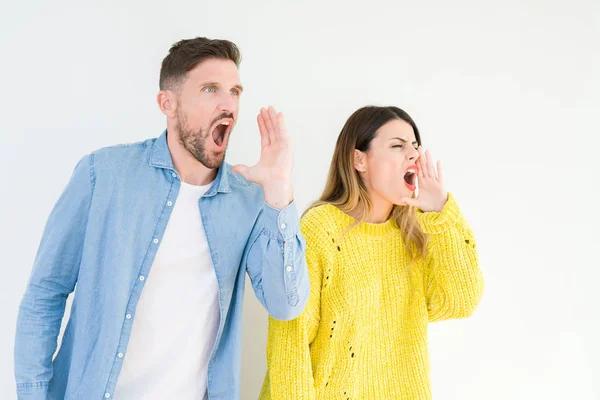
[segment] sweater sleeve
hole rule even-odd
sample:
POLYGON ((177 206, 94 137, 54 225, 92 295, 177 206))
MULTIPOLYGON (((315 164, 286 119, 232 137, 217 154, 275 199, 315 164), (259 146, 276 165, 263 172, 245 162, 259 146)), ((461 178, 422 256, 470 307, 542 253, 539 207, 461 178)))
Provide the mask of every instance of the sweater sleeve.
POLYGON ((267 374, 260 397, 261 400, 312 400, 316 399, 313 375, 313 371, 309 347, 316 335, 319 327, 322 277, 325 238, 323 229, 315 220, 314 216, 309 212, 301 221, 301 231, 306 240, 307 247, 306 256, 310 285, 310 293, 307 305, 302 314, 296 319, 289 321, 281 321, 269 317, 268 343, 267 348, 267 361, 268 367, 267 374))
POLYGON ((483 277, 479 267, 475 240, 472 232, 460 210, 453 195, 449 193, 447 202, 441 212, 418 212, 417 217, 424 231, 429 235, 428 254, 425 260, 425 286, 428 308, 429 320, 434 321, 469 317, 477 307, 483 294, 483 277))

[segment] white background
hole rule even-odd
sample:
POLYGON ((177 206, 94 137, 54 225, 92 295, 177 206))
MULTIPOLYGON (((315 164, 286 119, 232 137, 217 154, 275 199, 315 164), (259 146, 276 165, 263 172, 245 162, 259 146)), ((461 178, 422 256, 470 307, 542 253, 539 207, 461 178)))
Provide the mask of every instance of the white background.
MULTIPOLYGON (((0 399, 15 399, 12 356, 16 315, 46 219, 80 157, 100 147, 158 136, 166 123, 155 102, 160 64, 172 42, 197 35, 234 40, 243 52, 241 74, 246 90, 227 158, 230 163, 257 161, 260 147, 255 118, 260 106, 272 104, 285 112, 295 147, 295 187, 299 209, 304 209, 321 192, 337 135, 350 113, 365 104, 396 105, 410 112, 420 128, 425 146, 444 162, 448 189, 454 193, 475 232, 487 287, 477 315, 468 320, 432 324, 430 341, 434 399, 487 400, 504 399, 583 400, 600 399, 600 296, 598 154, 600 127, 600 1, 546 1, 369 1, 354 5, 347 1, 304 1, 305 5, 262 1, 234 2, 172 1, 152 2, 62 1, 3 2, 0 14, 0 119, 0 169, 2 176, 0 203, 0 317, 5 327, 0 331, 0 399)), ((242 400, 257 398, 265 370, 266 314, 248 290, 244 319, 242 400)))

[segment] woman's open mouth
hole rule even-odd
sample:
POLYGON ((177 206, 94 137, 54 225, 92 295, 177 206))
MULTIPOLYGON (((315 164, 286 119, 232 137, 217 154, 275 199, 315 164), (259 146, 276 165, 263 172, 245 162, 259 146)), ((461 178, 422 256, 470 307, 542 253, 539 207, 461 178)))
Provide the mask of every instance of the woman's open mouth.
POLYGON ((414 192, 417 188, 417 172, 418 170, 416 165, 411 165, 413 166, 408 167, 404 175, 404 182, 407 187, 412 191, 414 192))
POLYGON ((213 140, 217 147, 222 148, 226 147, 228 137, 231 130, 233 126, 233 120, 229 118, 223 119, 216 122, 212 129, 212 136, 213 140))

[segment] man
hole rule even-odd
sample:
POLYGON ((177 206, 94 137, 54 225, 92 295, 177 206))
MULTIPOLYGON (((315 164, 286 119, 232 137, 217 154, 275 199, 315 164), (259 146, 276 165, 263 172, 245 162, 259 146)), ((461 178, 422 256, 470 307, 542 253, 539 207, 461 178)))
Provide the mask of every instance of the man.
POLYGON ((15 365, 18 399, 235 399, 239 398, 241 322, 245 275, 247 270, 257 297, 273 318, 287 320, 299 316, 308 298, 309 285, 304 256, 305 241, 300 234, 291 185, 292 151, 282 113, 263 108, 257 118, 261 137, 261 157, 256 166, 231 166, 223 162, 229 138, 237 118, 242 87, 238 72, 240 52, 230 41, 196 38, 175 43, 161 65, 158 105, 167 118, 167 130, 158 138, 134 144, 101 149, 83 158, 77 165, 71 179, 49 218, 19 312, 15 350, 15 365), (77 285, 70 318, 58 355, 53 359, 66 299, 77 285))

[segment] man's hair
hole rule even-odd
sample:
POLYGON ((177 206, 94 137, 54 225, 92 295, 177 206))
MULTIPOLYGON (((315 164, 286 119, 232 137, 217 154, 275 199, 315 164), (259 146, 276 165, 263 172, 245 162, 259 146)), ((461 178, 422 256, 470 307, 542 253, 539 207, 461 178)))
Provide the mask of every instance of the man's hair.
POLYGON ((241 54, 238 48, 233 42, 226 40, 209 39, 204 37, 198 37, 191 39, 184 39, 172 45, 167 56, 163 59, 160 74, 159 86, 160 90, 175 89, 183 79, 188 71, 192 70, 203 61, 210 59, 216 59, 231 60, 239 67, 241 60, 241 54))

